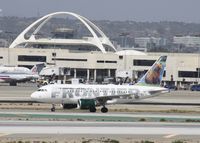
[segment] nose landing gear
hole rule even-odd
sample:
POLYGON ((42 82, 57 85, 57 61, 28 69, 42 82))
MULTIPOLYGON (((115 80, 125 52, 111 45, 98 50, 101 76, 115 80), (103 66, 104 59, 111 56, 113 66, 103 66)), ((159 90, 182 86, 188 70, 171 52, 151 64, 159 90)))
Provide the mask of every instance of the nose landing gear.
POLYGON ((56 105, 52 104, 51 112, 55 112, 55 106, 56 105))

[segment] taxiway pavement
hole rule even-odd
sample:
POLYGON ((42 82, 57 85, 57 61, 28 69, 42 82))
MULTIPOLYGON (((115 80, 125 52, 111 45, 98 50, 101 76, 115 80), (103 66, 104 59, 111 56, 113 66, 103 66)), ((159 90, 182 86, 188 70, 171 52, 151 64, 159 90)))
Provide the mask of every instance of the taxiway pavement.
POLYGON ((100 135, 98 134, 105 135, 149 135, 162 136, 166 137, 171 135, 171 136, 175 137, 176 136, 200 136, 200 124, 188 123, 187 124, 183 123, 157 123, 149 122, 145 123, 141 122, 82 122, 72 121, 68 122, 64 121, 56 122, 58 121, 0 121, 0 133, 3 134, 77 134, 86 134, 100 135))

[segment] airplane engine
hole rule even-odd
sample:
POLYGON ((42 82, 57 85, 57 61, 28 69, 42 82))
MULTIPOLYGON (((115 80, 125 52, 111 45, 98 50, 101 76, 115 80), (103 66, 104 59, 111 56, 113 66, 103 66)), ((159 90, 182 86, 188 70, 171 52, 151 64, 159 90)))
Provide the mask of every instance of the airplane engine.
POLYGON ((79 99, 78 101, 78 105, 80 109, 89 109, 93 107, 94 109, 96 105, 96 103, 94 99, 79 99))

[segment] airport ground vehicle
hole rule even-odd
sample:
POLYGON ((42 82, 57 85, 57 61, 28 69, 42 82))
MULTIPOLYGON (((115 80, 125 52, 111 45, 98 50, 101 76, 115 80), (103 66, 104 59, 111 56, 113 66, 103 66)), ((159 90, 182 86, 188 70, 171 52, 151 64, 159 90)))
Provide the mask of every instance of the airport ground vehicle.
POLYGON ((168 89, 160 86, 162 79, 166 62, 167 56, 161 56, 153 65, 147 72, 139 81, 139 82, 134 85, 115 85, 111 84, 107 85, 97 85, 79 84, 73 85, 75 84, 53 84, 44 86, 38 89, 38 90, 31 94, 31 98, 36 101, 53 104, 52 105, 51 111, 55 111, 55 104, 61 104, 65 106, 67 104, 71 104, 78 105, 79 108, 84 109, 88 109, 92 112, 96 112, 96 105, 103 106, 100 111, 104 113, 108 112, 108 108, 106 108, 106 104, 111 103, 125 102, 130 101, 153 97, 168 92, 168 89))
POLYGON ((45 78, 40 78, 36 80, 37 85, 38 87, 43 86, 48 84, 48 80, 44 79, 45 78))
POLYGON ((190 90, 193 91, 200 91, 200 84, 194 84, 196 85, 191 85, 190 90))
POLYGON ((177 86, 176 86, 173 84, 170 85, 170 84, 166 85, 164 87, 169 89, 170 90, 177 90, 177 86))

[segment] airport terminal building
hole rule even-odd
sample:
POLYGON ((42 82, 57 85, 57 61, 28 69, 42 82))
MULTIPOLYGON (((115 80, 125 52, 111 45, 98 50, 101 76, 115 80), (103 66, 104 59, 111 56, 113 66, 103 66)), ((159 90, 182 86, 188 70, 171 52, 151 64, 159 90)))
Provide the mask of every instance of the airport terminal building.
POLYGON ((89 81, 101 82, 106 77, 117 77, 119 72, 127 74, 134 80, 139 78, 161 55, 166 55, 168 56, 166 68, 163 81, 166 83, 169 82, 173 82, 177 85, 196 83, 199 83, 200 71, 200 54, 196 53, 192 54, 182 53, 147 53, 131 50, 118 51, 105 34, 93 23, 84 17, 71 12, 57 12, 45 16, 37 20, 24 30, 12 43, 9 48, 0 48, 0 64, 5 65, 25 66, 30 68, 35 64, 43 62, 65 68, 69 69, 70 73, 68 73, 70 77, 80 78, 84 78, 89 81), (57 24, 51 31, 50 33, 41 32, 48 22, 54 22, 60 20, 61 16, 65 18, 65 21, 69 21, 69 17, 72 17, 70 22, 75 22, 70 25, 57 24), (45 36, 40 33, 45 33, 45 36))

